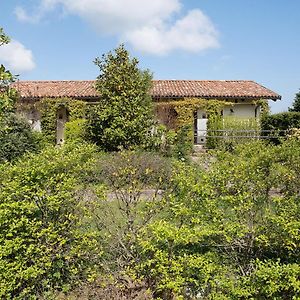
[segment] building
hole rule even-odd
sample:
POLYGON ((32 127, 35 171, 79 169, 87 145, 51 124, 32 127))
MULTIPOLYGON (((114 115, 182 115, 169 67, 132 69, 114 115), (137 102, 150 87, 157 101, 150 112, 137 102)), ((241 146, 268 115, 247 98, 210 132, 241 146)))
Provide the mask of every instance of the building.
MULTIPOLYGON (((253 81, 238 80, 154 80, 151 95, 156 105, 156 109, 157 117, 160 122, 171 128, 175 126, 177 114, 173 104, 180 103, 186 99, 201 99, 203 102, 216 100, 225 102, 231 105, 224 105, 219 113, 224 117, 229 116, 233 116, 246 119, 255 118, 259 118, 262 104, 270 100, 275 101, 281 99, 280 95, 253 81)), ((88 103, 95 103, 100 97, 95 88, 95 81, 18 81, 12 86, 18 90, 20 96, 19 101, 20 104, 31 105, 31 109, 22 111, 22 105, 19 109, 29 121, 35 130, 41 130, 41 119, 39 110, 35 104, 44 98, 66 98, 82 100, 88 103)), ((195 143, 205 143, 208 116, 207 111, 203 108, 197 107, 194 112, 194 127, 196 135, 195 143)), ((57 141, 62 142, 64 138, 64 125, 68 119, 68 110, 62 107, 57 112, 57 141)))

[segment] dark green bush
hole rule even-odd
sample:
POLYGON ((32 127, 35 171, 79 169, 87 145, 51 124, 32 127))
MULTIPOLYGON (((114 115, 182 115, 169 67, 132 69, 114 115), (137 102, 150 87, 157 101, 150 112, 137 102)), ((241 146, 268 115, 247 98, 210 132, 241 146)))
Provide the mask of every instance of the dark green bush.
POLYGON ((25 153, 37 150, 39 146, 40 141, 40 137, 38 133, 32 131, 27 121, 21 117, 11 113, 6 116, 0 119, 0 163, 6 161, 11 161, 14 159, 19 157, 25 153))
MULTIPOLYGON (((264 130, 270 130, 273 132, 263 132, 262 135, 269 135, 273 136, 276 135, 280 136, 284 136, 286 135, 286 131, 293 128, 300 128, 300 112, 285 112, 281 113, 264 116, 261 121, 261 129, 264 130)), ((271 140, 278 143, 278 139, 275 138, 271 140)))

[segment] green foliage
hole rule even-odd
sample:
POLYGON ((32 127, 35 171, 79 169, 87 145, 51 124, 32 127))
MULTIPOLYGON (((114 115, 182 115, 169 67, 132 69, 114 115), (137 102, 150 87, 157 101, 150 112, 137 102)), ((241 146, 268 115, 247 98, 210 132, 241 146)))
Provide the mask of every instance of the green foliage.
POLYGON ((158 107, 173 107, 177 114, 176 126, 177 130, 182 129, 182 133, 179 133, 179 139, 183 132, 187 133, 191 144, 195 143, 194 142, 194 130, 193 126, 194 122, 194 115, 198 110, 202 110, 206 111, 207 115, 209 115, 210 122, 215 122, 215 120, 219 120, 221 116, 221 112, 224 106, 232 105, 232 103, 227 101, 222 101, 210 99, 210 100, 205 99, 193 98, 186 98, 179 101, 162 102, 157 104, 158 107), (190 130, 188 132, 187 129, 189 126, 190 130))
POLYGON ((262 119, 262 129, 265 130, 286 130, 292 128, 300 128, 300 112, 283 112, 285 113, 280 113, 272 115, 267 116, 262 119))
POLYGON ((191 125, 186 125, 184 126, 183 126, 177 130, 175 138, 173 147, 172 148, 171 156, 183 161, 189 160, 189 156, 191 153, 193 149, 193 141, 190 139, 191 125))
POLYGON ((164 125, 157 125, 154 131, 148 139, 146 139, 146 143, 141 147, 149 151, 154 151, 166 157, 172 157, 184 161, 188 161, 193 148, 193 143, 190 137, 191 126, 187 125, 183 126, 176 130, 167 129, 164 125))
MULTIPOLYGON (((38 135, 33 133, 28 123, 19 116, 15 115, 15 104, 17 97, 17 91, 9 86, 16 79, 2 64, 0 67, 0 163, 12 160, 19 157, 26 152, 36 150, 38 145, 38 135)), ((0 46, 9 43, 10 39, 4 32, 2 28, 0 28, 0 46)))
POLYGON ((151 78, 149 71, 141 71, 138 67, 138 60, 135 58, 131 59, 127 50, 121 44, 114 52, 103 55, 101 59, 97 58, 94 63, 100 68, 100 74, 97 79, 96 87, 101 97, 98 104, 89 107, 88 122, 88 137, 105 151, 115 151, 123 148, 126 149, 143 144, 145 139, 149 136, 153 123, 152 103, 150 94, 151 78))
POLYGON ((10 42, 10 38, 6 35, 3 29, 3 28, 0 27, 0 46, 5 45, 3 44, 8 44, 10 42))
MULTIPOLYGON (((14 111, 14 107, 17 95, 17 94, 16 90, 12 89, 9 85, 14 81, 15 78, 1 63, 0 68, 0 120, 5 115, 14 111)), ((0 46, 5 45, 3 44, 8 44, 10 40, 9 38, 4 32, 2 28, 0 28, 0 46)))
POLYGON ((297 93, 296 93, 294 101, 291 108, 289 108, 289 111, 292 112, 300 112, 300 91, 297 93))
POLYGON ((95 237, 87 222, 88 214, 83 201, 82 184, 86 175, 93 164, 94 148, 86 145, 74 147, 49 148, 36 155, 29 155, 20 160, 12 166, 7 164, 0 166, 0 299, 36 299, 49 293, 54 289, 64 291, 75 285, 80 281, 92 277, 96 255, 101 255, 101 251, 97 247, 95 237))
POLYGON ((42 99, 38 106, 41 114, 41 124, 43 135, 53 144, 57 143, 56 142, 57 116, 58 110, 61 108, 66 108, 68 121, 73 121, 79 119, 85 118, 86 108, 86 102, 79 100, 68 98, 46 98, 42 99))
POLYGON ((96 187, 100 185, 100 194, 96 192, 100 200, 92 210, 94 215, 94 221, 100 233, 102 243, 104 250, 103 262, 106 272, 104 276, 115 275, 123 275, 126 273, 127 277, 135 274, 132 271, 128 273, 128 268, 136 265, 140 258, 140 254, 137 250, 137 240, 139 232, 159 213, 161 196, 161 192, 165 189, 168 184, 170 177, 170 164, 168 160, 154 153, 150 153, 130 151, 123 151, 104 155, 97 161, 93 178, 97 183, 96 187), (103 194, 103 184, 106 188, 107 193, 103 194))
POLYGON ((41 140, 39 133, 33 132, 30 126, 26 120, 17 115, 11 113, 4 117, 0 121, 0 163, 7 161, 11 161, 19 157, 25 153, 35 151, 39 149, 41 140))
POLYGON ((300 141, 292 140, 277 146, 267 146, 261 141, 238 145, 232 152, 220 152, 210 164, 207 170, 199 170, 196 166, 192 166, 176 163, 171 180, 172 189, 165 194, 166 200, 161 207, 161 217, 145 228, 139 239, 140 243, 141 263, 137 265, 137 272, 149 281, 156 295, 164 299, 187 299, 191 298, 204 299, 297 299, 300 295, 299 269, 300 229, 299 215, 300 209, 299 195, 300 153, 300 141))
MULTIPOLYGON (((261 121, 261 126, 262 130, 270 130, 273 132, 269 133, 267 132, 263 134, 265 135, 278 135, 278 137, 285 136, 287 131, 288 131, 295 128, 300 128, 300 112, 293 111, 295 112, 285 112, 271 115, 263 117, 261 121)), ((273 138, 270 140, 276 143, 279 143, 279 139, 277 138, 273 138)))
POLYGON ((65 136, 66 142, 82 142, 86 140, 86 123, 87 123, 86 119, 75 119, 75 120, 67 122, 65 126, 65 136))
POLYGON ((208 125, 209 133, 208 131, 207 146, 209 148, 220 148, 231 149, 238 144, 243 143, 248 143, 250 139, 257 138, 260 134, 260 122, 255 118, 240 118, 229 116, 222 118, 216 118, 209 120, 208 125))
POLYGON ((255 105, 260 107, 260 117, 264 117, 269 115, 270 113, 270 106, 268 100, 264 99, 262 99, 254 101, 255 105))

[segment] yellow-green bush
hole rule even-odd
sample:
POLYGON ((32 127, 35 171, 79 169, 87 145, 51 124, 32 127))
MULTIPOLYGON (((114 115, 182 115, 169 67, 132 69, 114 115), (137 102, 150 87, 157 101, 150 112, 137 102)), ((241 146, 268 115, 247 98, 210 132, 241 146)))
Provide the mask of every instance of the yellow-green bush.
POLYGON ((96 244, 95 236, 87 225, 83 231, 84 222, 83 211, 88 214, 83 205, 82 183, 85 175, 91 167, 94 153, 93 147, 83 145, 74 147, 52 148, 44 149, 40 154, 29 155, 12 165, 4 164, 0 168, 0 299, 34 299, 54 290, 65 290, 92 276, 95 262, 94 258, 102 254, 96 244))
POLYGON ((163 299, 298 299, 300 295, 300 275, 299 258, 300 240, 299 203, 300 141, 294 139, 277 146, 269 146, 259 141, 238 145, 230 152, 221 151, 215 154, 214 159, 204 169, 179 163, 174 166, 170 184, 171 190, 164 194, 165 198, 161 202, 161 215, 140 233, 138 251, 141 257, 136 267, 137 273, 149 282, 155 294, 163 299))

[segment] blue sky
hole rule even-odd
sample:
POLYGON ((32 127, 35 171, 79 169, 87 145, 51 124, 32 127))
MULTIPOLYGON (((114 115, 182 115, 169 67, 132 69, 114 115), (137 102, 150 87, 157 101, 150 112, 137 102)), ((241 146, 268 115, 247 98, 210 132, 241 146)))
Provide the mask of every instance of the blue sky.
POLYGON ((141 67, 151 69, 155 79, 252 79, 284 96, 282 100, 271 104, 273 112, 285 111, 291 104, 300 87, 300 20, 299 16, 300 0, 130 0, 0 0, 0 25, 12 39, 12 43, 8 46, 0 48, 0 62, 5 64, 23 80, 79 79, 94 79, 99 71, 93 63, 94 58, 116 47, 120 42, 124 42, 132 54, 140 60, 141 67))

